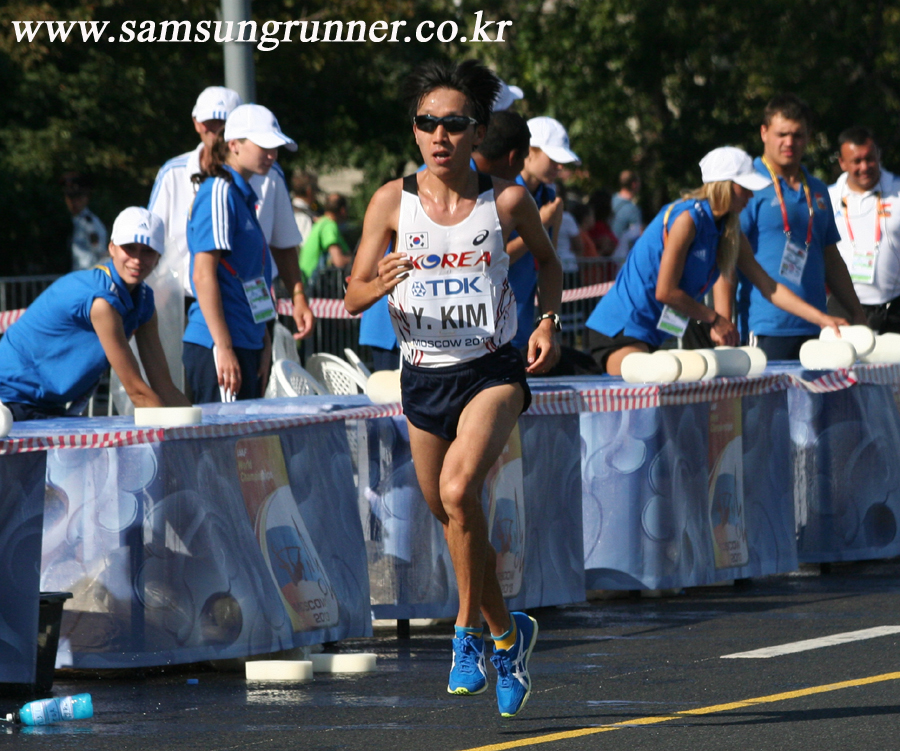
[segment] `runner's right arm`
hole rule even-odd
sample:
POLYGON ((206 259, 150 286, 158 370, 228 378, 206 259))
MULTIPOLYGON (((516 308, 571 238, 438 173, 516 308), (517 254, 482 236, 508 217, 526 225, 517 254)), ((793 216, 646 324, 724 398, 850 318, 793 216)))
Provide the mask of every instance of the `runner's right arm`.
POLYGON ((344 303, 349 313, 356 315, 366 310, 406 278, 412 266, 406 254, 395 252, 383 255, 395 234, 398 220, 401 195, 401 180, 395 180, 381 187, 373 196, 366 211, 362 236, 348 282, 344 303))

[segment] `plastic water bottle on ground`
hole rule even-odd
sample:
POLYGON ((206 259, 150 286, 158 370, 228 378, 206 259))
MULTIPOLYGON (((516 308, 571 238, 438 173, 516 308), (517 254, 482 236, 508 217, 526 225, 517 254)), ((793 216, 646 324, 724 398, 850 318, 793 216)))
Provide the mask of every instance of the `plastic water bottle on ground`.
POLYGON ((7 714, 6 719, 11 722, 18 721, 24 725, 31 726, 45 725, 65 721, 91 718, 93 714, 91 694, 84 693, 65 697, 58 697, 33 701, 26 704, 15 713, 7 714))

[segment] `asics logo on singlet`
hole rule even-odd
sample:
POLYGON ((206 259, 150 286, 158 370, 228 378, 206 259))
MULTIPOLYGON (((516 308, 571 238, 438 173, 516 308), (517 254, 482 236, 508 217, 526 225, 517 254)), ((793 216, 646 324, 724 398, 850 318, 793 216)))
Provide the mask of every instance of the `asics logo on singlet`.
POLYGON ((490 233, 489 230, 482 230, 473 240, 473 245, 478 246, 482 244, 488 237, 490 233))
POLYGON ((449 278, 445 277, 440 279, 416 281, 412 284, 410 291, 413 297, 424 297, 429 294, 434 297, 444 297, 458 295, 482 294, 483 290, 478 285, 485 280, 479 276, 473 277, 449 278))
POLYGON ((427 250, 429 247, 427 232, 421 232, 417 233, 406 233, 406 250, 427 250))
POLYGON ((408 256, 408 259, 415 269, 456 268, 471 268, 483 263, 489 267, 491 263, 491 256, 489 252, 466 251, 462 253, 448 253, 443 255, 433 254, 408 256))

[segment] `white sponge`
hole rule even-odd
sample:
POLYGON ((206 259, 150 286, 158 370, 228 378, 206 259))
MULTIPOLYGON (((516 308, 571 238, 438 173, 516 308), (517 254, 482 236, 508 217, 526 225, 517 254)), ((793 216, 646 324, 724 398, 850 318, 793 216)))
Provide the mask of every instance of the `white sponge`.
POLYGON ((833 370, 851 367, 856 359, 856 351, 852 344, 846 341, 836 339, 831 341, 811 340, 804 343, 800 349, 800 361, 804 368, 812 370, 833 370))
POLYGON ((700 354, 693 350, 687 350, 676 349, 668 351, 674 356, 679 359, 681 366, 681 373, 678 379, 679 382, 689 382, 701 380, 707 371, 707 360, 700 354))
MULTIPOLYGON (((853 345, 858 357, 862 358, 870 353, 875 348, 875 337, 873 331, 867 326, 861 325, 839 326, 841 335, 840 340, 844 340, 853 345)), ((833 328, 827 327, 821 330, 818 338, 822 341, 836 341, 838 338, 833 328)))
POLYGON ((714 351, 718 361, 719 371, 719 376, 728 377, 743 377, 747 376, 751 368, 751 360, 749 354, 740 349, 731 347, 717 346, 714 351))
POLYGON ((202 422, 202 411, 200 407, 186 407, 134 408, 134 425, 139 426, 155 426, 168 427, 199 424, 202 422))
POLYGON ((319 653, 310 655, 314 672, 343 673, 353 673, 374 672, 376 668, 376 655, 372 653, 358 653, 338 654, 319 653))
POLYGON ((279 660, 259 660, 245 662, 246 680, 267 681, 308 681, 313 679, 313 663, 309 661, 279 660))
POLYGON ((765 353, 761 348, 753 346, 744 346, 739 348, 742 351, 746 352, 750 358, 751 365, 749 373, 747 375, 752 377, 760 375, 765 371, 767 364, 767 357, 765 353))
POLYGON ((875 337, 875 345, 872 351, 866 355, 859 357, 863 362, 870 363, 900 363, 900 334, 888 332, 875 337))
POLYGON ((694 351, 702 356, 706 360, 707 366, 706 372, 701 378, 702 381, 707 381, 711 380, 719 375, 719 361, 714 350, 710 349, 698 349, 694 351))
POLYGON ((11 411, 0 401, 0 438, 5 438, 11 430, 13 423, 13 417, 11 411))
POLYGON ((643 353, 630 353, 622 361, 621 371, 623 379, 629 383, 667 383, 676 381, 681 373, 681 365, 679 359, 667 352, 657 352, 653 354, 643 353))
POLYGON ((373 372, 366 382, 366 394, 374 404, 385 404, 401 402, 400 370, 384 370, 373 372))

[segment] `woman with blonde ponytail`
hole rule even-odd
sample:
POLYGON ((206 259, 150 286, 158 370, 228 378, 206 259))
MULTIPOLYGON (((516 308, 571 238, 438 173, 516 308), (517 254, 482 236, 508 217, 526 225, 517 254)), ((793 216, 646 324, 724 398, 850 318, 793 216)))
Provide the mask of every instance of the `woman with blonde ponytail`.
POLYGON ((654 351, 668 336, 681 336, 691 319, 709 323, 711 339, 717 345, 738 345, 738 333, 734 324, 700 301, 721 274, 731 277, 736 267, 775 305, 822 327, 844 325, 846 321, 828 316, 805 302, 786 287, 772 280, 758 264, 748 242, 740 229, 739 214, 755 191, 766 187, 771 181, 754 170, 750 156, 735 147, 722 147, 709 152, 700 163, 703 185, 664 207, 649 225, 630 253, 616 280, 614 287, 599 303, 587 321, 589 350, 597 363, 610 375, 620 375, 622 359, 629 353, 654 351))

